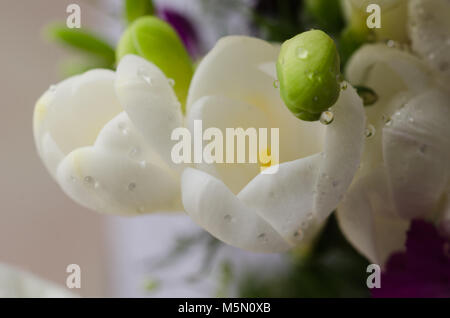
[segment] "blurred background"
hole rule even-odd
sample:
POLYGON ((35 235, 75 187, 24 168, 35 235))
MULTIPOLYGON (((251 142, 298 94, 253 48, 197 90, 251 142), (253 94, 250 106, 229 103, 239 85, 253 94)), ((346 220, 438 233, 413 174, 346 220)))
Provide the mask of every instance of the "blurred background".
MULTIPOLYGON (((79 63, 82 54, 59 45, 48 39, 43 30, 52 22, 66 22, 66 7, 74 2, 81 7, 81 28, 93 31, 114 48, 125 26, 122 13, 122 0, 38 0, 0 0, 0 37, 2 41, 0 53, 1 84, 0 161, 0 196, 2 203, 0 215, 0 261, 31 272, 60 285, 65 286, 67 265, 74 263, 81 266, 81 289, 74 291, 83 297, 164 297, 249 296, 329 296, 349 295, 366 296, 364 272, 355 275, 355 268, 365 268, 366 261, 345 243, 332 220, 328 226, 329 235, 323 249, 319 248, 314 263, 299 261, 295 254, 283 255, 264 255, 248 253, 221 244, 192 223, 186 215, 153 215, 131 218, 103 216, 78 206, 64 194, 46 171, 35 150, 32 131, 32 115, 36 100, 49 86, 74 73, 88 67, 79 63), (335 279, 322 285, 323 272, 335 279), (345 290, 329 288, 331 283, 338 285, 344 282, 345 290)), ((208 51, 220 36, 230 34, 244 34, 257 35, 273 41, 282 41, 311 26, 303 23, 300 1, 192 0, 153 1, 157 9, 179 14, 193 26, 191 55, 198 57, 208 51)), ((331 10, 331 31, 340 31, 343 23, 341 11, 331 10)))

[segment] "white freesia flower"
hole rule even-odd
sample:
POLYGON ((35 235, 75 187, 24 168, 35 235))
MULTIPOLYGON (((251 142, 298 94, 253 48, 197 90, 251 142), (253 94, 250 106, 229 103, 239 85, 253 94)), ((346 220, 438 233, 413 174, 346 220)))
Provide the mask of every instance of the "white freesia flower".
POLYGON ((79 297, 61 286, 55 284, 44 280, 24 271, 19 270, 7 265, 0 263, 0 298, 66 298, 79 297))
POLYGON ((449 198, 450 128, 450 96, 437 85, 433 76, 422 60, 409 53, 380 44, 365 46, 356 52, 347 66, 347 77, 352 84, 370 87, 378 94, 379 100, 373 105, 366 108, 368 126, 367 131, 367 138, 360 168, 346 196, 338 208, 338 219, 344 233, 353 245, 373 262, 383 264, 391 253, 403 249, 409 221, 415 218, 425 218, 439 223, 447 227, 450 220, 449 198))
MULTIPOLYGON (((380 5, 381 11, 381 28, 372 30, 376 35, 378 40, 391 40, 404 44, 410 44, 414 52, 419 55, 437 76, 437 78, 446 89, 450 90, 449 82, 450 80, 450 1, 445 0, 344 0, 344 11, 350 23, 355 20, 364 21, 370 13, 366 12, 367 5, 376 4, 380 5)), ((366 29, 365 23, 359 26, 366 29)))
POLYGON ((314 231, 335 208, 347 189, 359 164, 364 137, 365 117, 361 100, 352 87, 343 90, 338 101, 332 108, 334 120, 329 126, 298 120, 284 105, 274 84, 276 71, 275 65, 280 48, 258 39, 245 37, 226 37, 220 41, 198 66, 191 84, 187 106, 187 126, 192 129, 194 120, 202 120, 203 128, 216 127, 223 129, 228 127, 255 128, 280 128, 280 163, 276 174, 262 174, 258 164, 199 164, 195 168, 187 168, 182 175, 182 195, 185 211, 201 226, 217 238, 229 244, 243 249, 262 252, 278 252, 286 250, 311 236, 314 231))
POLYGON ((106 70, 93 70, 81 75, 70 78, 49 89, 37 102, 34 115, 34 135, 39 155, 52 175, 66 193, 79 204, 103 213, 130 215, 155 211, 174 210, 181 208, 179 179, 181 167, 173 165, 170 156, 171 144, 170 135, 173 129, 182 125, 182 117, 180 104, 177 100, 169 81, 157 67, 139 57, 130 55, 122 58, 116 73, 106 70))

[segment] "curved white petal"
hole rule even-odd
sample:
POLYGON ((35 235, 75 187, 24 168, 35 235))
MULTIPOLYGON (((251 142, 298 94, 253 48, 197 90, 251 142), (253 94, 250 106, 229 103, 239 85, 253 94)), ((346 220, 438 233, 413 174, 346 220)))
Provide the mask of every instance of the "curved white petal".
POLYGON ((291 248, 276 231, 264 220, 256 213, 255 209, 247 206, 242 202, 229 190, 225 184, 218 179, 206 173, 196 169, 188 168, 183 172, 181 183, 183 204, 187 213, 192 217, 197 224, 219 239, 231 245, 247 250, 258 252, 281 252, 291 248))
POLYGON ((334 114, 334 120, 326 129, 326 134, 323 154, 316 185, 314 209, 322 222, 336 207, 351 183, 359 165, 364 146, 365 116, 362 100, 358 95, 353 87, 348 86, 346 90, 342 91, 338 100, 335 105, 331 108, 334 114))
POLYGON ((449 84, 450 78, 450 2, 447 0, 409 0, 409 31, 414 51, 418 53, 436 73, 440 75, 444 87, 450 90, 449 84))
POLYGON ((383 265, 392 253, 403 249, 406 238, 406 233, 409 226, 409 222, 400 218, 395 215, 395 209, 389 194, 385 170, 379 167, 378 169, 374 169, 371 174, 357 179, 351 186, 348 192, 338 207, 337 212, 338 221, 343 234, 356 249, 374 263, 383 265))
POLYGON ((394 94, 401 90, 408 90, 414 92, 420 92, 431 84, 431 79, 427 68, 420 59, 406 52, 395 48, 391 48, 383 44, 372 44, 364 46, 356 52, 349 61, 346 70, 346 75, 352 85, 364 85, 377 67, 384 67, 383 72, 378 72, 376 78, 372 78, 372 82, 376 82, 379 86, 376 91, 377 95, 384 96, 394 94))
POLYGON ((69 290, 48 281, 46 281, 29 273, 4 264, 0 264, 0 298, 68 298, 79 297, 69 291, 69 290))
POLYGON ((425 216, 435 211, 450 179, 449 171, 450 147, 450 127, 448 123, 450 112, 449 96, 436 90, 429 90, 412 99, 392 117, 392 122, 383 128, 383 155, 390 187, 399 216, 410 219, 425 216))
POLYGON ((93 144, 103 126, 122 110, 114 94, 114 72, 106 70, 92 70, 78 76, 72 77, 50 88, 37 102, 34 114, 34 134, 38 151, 49 171, 54 174, 61 159, 71 151, 77 148, 93 144))
MULTIPOLYGON (((268 129, 267 137, 270 143, 270 122, 265 113, 260 109, 252 105, 222 96, 205 96, 197 101, 192 107, 188 114, 186 122, 192 136, 195 136, 194 125, 196 121, 201 120, 202 129, 205 133, 208 128, 218 128, 223 138, 223 147, 219 147, 216 151, 224 149, 221 157, 224 163, 213 163, 209 164, 204 162, 196 165, 199 169, 208 172, 222 180, 228 186, 232 192, 236 194, 252 179, 260 172, 260 166, 258 162, 254 163, 249 163, 249 151, 258 151, 258 148, 250 149, 250 140, 246 137, 246 163, 237 163, 237 138, 234 137, 234 154, 233 163, 225 163, 229 150, 227 146, 230 142, 231 138, 227 138, 227 128, 232 129, 241 128, 245 130, 249 129, 259 134, 258 129, 263 128, 268 129)), ((212 141, 203 141, 203 150, 207 145, 212 141)))
POLYGON ((279 165, 277 173, 271 174, 261 174, 256 177, 238 194, 238 198, 248 207, 253 208, 255 212, 267 222, 290 244, 295 245, 306 239, 311 238, 316 232, 321 223, 318 219, 313 207, 315 187, 320 163, 321 163, 320 153, 312 156, 285 163, 279 165))
POLYGON ((174 129, 182 126, 182 120, 181 105, 178 101, 174 92, 168 80, 160 69, 153 64, 140 57, 133 55, 126 55, 121 61, 117 69, 117 76, 115 82, 116 93, 120 102, 135 126, 144 137, 152 148, 158 152, 163 159, 169 164, 178 169, 182 169, 182 166, 173 164, 171 157, 171 150, 176 142, 171 140, 171 134, 174 129))
POLYGON ((242 36, 229 36, 219 40, 215 46, 209 53, 200 63, 193 77, 189 91, 187 107, 187 113, 198 99, 204 96, 222 95, 235 100, 239 100, 256 105, 271 104, 274 94, 274 80, 273 76, 274 68, 274 64, 278 56, 279 48, 274 46, 267 42, 259 39, 242 36))
POLYGON ((64 191, 73 199, 82 205, 102 213, 129 215, 148 213, 156 211, 177 210, 181 207, 179 188, 179 176, 170 169, 153 151, 147 144, 145 140, 136 130, 125 113, 121 113, 103 128, 94 146, 79 148, 70 153, 61 163, 57 172, 57 179, 64 191))

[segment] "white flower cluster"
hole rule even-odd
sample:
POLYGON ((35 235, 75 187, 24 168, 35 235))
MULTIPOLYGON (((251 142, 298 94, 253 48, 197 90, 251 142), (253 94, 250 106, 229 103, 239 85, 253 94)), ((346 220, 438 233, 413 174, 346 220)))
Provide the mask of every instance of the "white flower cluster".
POLYGON ((420 217, 432 218, 444 224, 450 222, 449 196, 450 109, 448 88, 450 48, 448 18, 450 3, 444 0, 412 0, 409 6, 409 29, 414 53, 400 49, 395 45, 375 44, 362 47, 349 62, 346 75, 351 84, 371 87, 379 97, 377 103, 365 108, 355 89, 345 82, 339 98, 332 108, 333 122, 329 125, 298 120, 284 105, 274 84, 279 47, 258 39, 240 36, 223 38, 199 64, 190 85, 185 115, 173 90, 173 83, 152 63, 133 55, 123 57, 116 71, 95 70, 68 79, 49 89, 37 102, 34 118, 34 132, 38 152, 49 171, 65 192, 78 203, 102 213, 133 215, 158 211, 185 211, 201 226, 222 241, 244 249, 262 252, 280 252, 311 239, 332 211, 337 208, 340 225, 348 239, 363 253, 373 261, 383 262, 390 252, 402 247, 410 219, 420 217), (171 132, 178 127, 192 128, 195 120, 202 120, 204 127, 280 128, 280 162, 276 174, 262 174, 259 164, 175 164, 171 159, 171 132))

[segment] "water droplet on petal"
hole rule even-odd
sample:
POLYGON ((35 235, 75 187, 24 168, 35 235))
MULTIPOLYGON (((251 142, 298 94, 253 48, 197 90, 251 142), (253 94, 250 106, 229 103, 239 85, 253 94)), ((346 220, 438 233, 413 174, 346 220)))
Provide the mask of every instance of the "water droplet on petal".
POLYGON ((268 239, 267 238, 265 233, 262 233, 258 235, 257 239, 263 243, 266 243, 268 239))
POLYGON ((119 123, 117 127, 118 127, 119 131, 124 135, 128 135, 129 132, 124 123, 119 123))
POLYGON ((382 119, 383 123, 387 126, 391 126, 392 124, 392 120, 389 116, 383 115, 382 114, 382 119))
POLYGON ((153 84, 152 78, 146 73, 144 69, 138 69, 138 73, 137 71, 138 76, 148 84, 151 85, 153 84))
POLYGON ((56 91, 57 87, 57 85, 50 85, 49 90, 50 92, 54 93, 56 91))
POLYGON ((224 219, 225 221, 230 223, 234 221, 233 217, 230 215, 228 214, 224 216, 224 219))
POLYGON ((84 183, 88 185, 93 185, 95 181, 95 179, 91 176, 86 176, 84 179, 84 183))
POLYGON ((174 79, 170 78, 168 80, 169 85, 173 87, 174 87, 176 83, 174 79))
POLYGON ((140 167, 142 168, 146 168, 147 166, 147 161, 145 160, 143 160, 139 162, 140 167))
POLYGON ((130 182, 132 183, 129 183, 127 187, 129 191, 134 191, 136 187, 136 184, 134 182, 130 182))
POLYGON ((365 132, 365 137, 368 138, 369 138, 375 135, 376 131, 375 127, 371 124, 370 124, 366 127, 365 132))
POLYGON ((297 241, 298 240, 302 240, 304 236, 304 234, 302 230, 300 229, 298 230, 294 233, 294 236, 297 241))
POLYGON ((332 123, 334 119, 334 113, 330 111, 326 111, 322 113, 320 117, 320 123, 324 125, 328 125, 332 123))
POLYGON ((307 58, 309 53, 308 54, 308 50, 302 47, 299 47, 297 50, 297 57, 300 59, 305 59, 307 58))
POLYGON ((131 149, 129 153, 129 157, 133 159, 135 159, 139 157, 141 153, 141 151, 139 147, 135 147, 131 149))
POLYGON ((387 43, 386 43, 389 48, 393 48, 396 47, 396 42, 393 40, 388 40, 387 43))
POLYGON ((345 82, 343 82, 341 86, 341 90, 345 91, 348 87, 348 84, 345 82))

